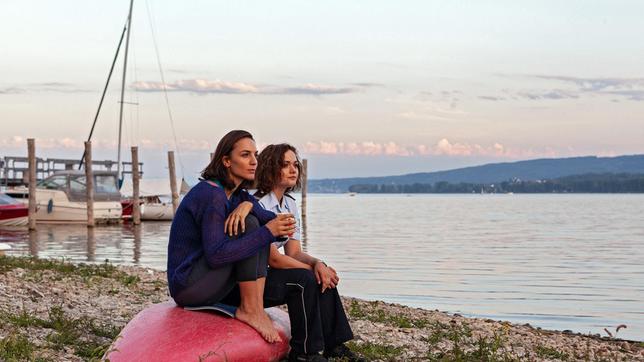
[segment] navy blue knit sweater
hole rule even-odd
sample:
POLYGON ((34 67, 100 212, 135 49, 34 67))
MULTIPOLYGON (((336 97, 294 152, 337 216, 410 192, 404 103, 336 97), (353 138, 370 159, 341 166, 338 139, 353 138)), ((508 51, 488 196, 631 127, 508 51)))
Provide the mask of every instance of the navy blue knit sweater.
POLYGON ((201 181, 187 193, 178 208, 172 222, 169 239, 167 273, 169 287, 171 296, 175 296, 187 286, 187 280, 193 266, 200 257, 204 255, 208 264, 212 268, 243 259, 255 254, 259 249, 268 245, 275 239, 265 224, 276 216, 273 212, 264 210, 246 190, 240 190, 236 192, 228 200, 223 188, 216 186, 205 181, 201 181), (224 231, 224 223, 227 216, 243 201, 249 201, 253 203, 252 214, 256 216, 260 223, 261 227, 236 239, 231 240, 224 231))

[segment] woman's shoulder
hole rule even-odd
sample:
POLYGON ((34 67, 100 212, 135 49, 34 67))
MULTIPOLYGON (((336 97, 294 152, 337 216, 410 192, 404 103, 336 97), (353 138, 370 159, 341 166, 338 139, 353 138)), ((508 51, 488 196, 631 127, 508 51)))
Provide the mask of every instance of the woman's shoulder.
POLYGON ((271 190, 271 192, 265 193, 259 192, 254 194, 254 196, 258 201, 262 207, 266 209, 270 209, 276 203, 275 201, 276 199, 274 194, 271 190))
POLYGON ((210 181, 206 180, 201 180, 198 184, 193 187, 186 196, 186 198, 190 197, 202 200, 207 200, 209 196, 216 199, 221 198, 226 199, 226 195, 224 189, 220 186, 210 181))
POLYGON ((289 204, 289 208, 293 207, 296 209, 297 209, 296 198, 289 192, 290 193, 285 193, 284 196, 285 203, 289 204))

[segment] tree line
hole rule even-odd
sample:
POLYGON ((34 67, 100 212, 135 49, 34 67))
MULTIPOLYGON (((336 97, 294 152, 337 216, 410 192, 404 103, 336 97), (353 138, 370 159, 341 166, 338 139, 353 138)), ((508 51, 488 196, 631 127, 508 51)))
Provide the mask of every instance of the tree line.
POLYGON ((593 173, 589 174, 575 175, 546 180, 527 180, 513 179, 497 183, 451 183, 444 181, 433 183, 391 184, 357 184, 349 187, 349 192, 364 193, 644 193, 644 174, 618 173, 593 173))

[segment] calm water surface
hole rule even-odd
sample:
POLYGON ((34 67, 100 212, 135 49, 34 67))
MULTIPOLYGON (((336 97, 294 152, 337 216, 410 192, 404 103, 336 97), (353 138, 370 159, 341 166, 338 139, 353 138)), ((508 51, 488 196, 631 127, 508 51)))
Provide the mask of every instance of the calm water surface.
MULTIPOLYGON (((376 299, 473 316, 527 323, 546 328, 605 334, 603 327, 613 331, 618 324, 626 324, 629 328, 620 330, 618 337, 644 341, 644 195, 360 195, 353 197, 342 195, 311 195, 309 199, 305 247, 312 254, 324 259, 338 270, 342 279, 340 286, 342 294, 369 299, 376 299)), ((102 262, 106 259, 118 264, 130 264, 165 269, 169 223, 147 222, 137 228, 127 224, 89 229, 84 226, 57 226, 39 225, 36 233, 30 235, 25 229, 0 229, 0 241, 10 243, 14 249, 11 254, 30 254, 42 257, 64 257, 76 261, 102 262)))

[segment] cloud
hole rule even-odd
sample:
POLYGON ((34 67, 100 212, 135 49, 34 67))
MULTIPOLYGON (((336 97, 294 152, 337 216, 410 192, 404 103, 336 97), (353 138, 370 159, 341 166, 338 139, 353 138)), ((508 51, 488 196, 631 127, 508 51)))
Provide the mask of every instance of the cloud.
POLYGON ((644 101, 644 90, 625 90, 621 91, 614 91, 606 92, 612 95, 625 97, 629 100, 638 101, 644 101))
POLYGON ((171 91, 179 91, 197 93, 214 93, 235 94, 256 93, 260 92, 256 86, 250 84, 238 82, 228 82, 219 80, 209 81, 211 80, 193 79, 190 80, 180 80, 173 83, 168 83, 144 81, 134 82, 131 86, 138 91, 147 92, 159 92, 164 90, 171 91))
POLYGON ((277 88, 266 92, 268 94, 284 94, 297 95, 301 94, 306 95, 313 95, 336 94, 341 94, 352 93, 356 91, 356 88, 344 87, 337 87, 325 86, 314 84, 305 84, 307 85, 296 87, 277 88))
MULTIPOLYGON (((497 141, 486 145, 464 142, 455 142, 443 137, 434 143, 422 144, 403 144, 392 141, 383 142, 365 141, 340 142, 328 141, 309 141, 297 146, 303 155, 359 156, 378 157, 382 156, 403 157, 443 156, 452 157, 478 157, 483 156, 512 159, 521 159, 539 157, 559 157, 577 155, 573 148, 558 150, 547 147, 539 150, 511 148, 497 141)), ((210 140, 200 139, 179 139, 177 147, 171 139, 141 139, 136 143, 140 150, 151 151, 157 151, 178 150, 185 154, 202 154, 206 155, 214 150, 215 145, 210 140)), ((37 152, 41 155, 49 152, 63 150, 75 152, 82 154, 84 147, 84 139, 64 138, 35 138, 37 152)), ((15 152, 22 150, 26 153, 27 144, 26 137, 20 136, 0 137, 0 150, 15 152)), ((92 143, 93 149, 99 151, 116 152, 117 146, 116 140, 106 139, 94 139, 92 143)), ((612 155, 614 151, 604 150, 597 155, 612 155)), ((257 148, 262 149, 267 145, 260 143, 257 148)), ((131 145, 125 143, 124 150, 131 145)))
MULTIPOLYGON (((82 140, 78 140, 67 137, 58 139, 52 138, 35 138, 36 148, 37 150, 42 149, 75 149, 84 150, 84 143, 82 140)), ((0 148, 24 148, 26 151, 27 145, 27 138, 20 136, 9 136, 11 137, 0 138, 0 148)))
POLYGON ((41 92, 64 93, 82 93, 98 91, 95 89, 93 90, 81 88, 76 85, 71 83, 57 82, 43 82, 41 83, 33 83, 16 86, 0 89, 0 94, 15 94, 28 93, 41 92))
POLYGON ((532 77, 542 79, 559 81, 576 85, 580 91, 591 92, 599 92, 606 91, 608 92, 629 89, 644 89, 644 78, 587 78, 567 76, 543 75, 532 75, 532 77))
POLYGON ((279 87, 263 85, 258 85, 240 82, 231 82, 219 80, 190 79, 186 80, 180 80, 172 83, 168 83, 145 81, 136 82, 131 85, 135 90, 146 92, 158 92, 166 90, 176 92, 187 92, 199 94, 273 94, 296 95, 322 95, 343 94, 356 92, 359 89, 351 87, 338 87, 315 84, 311 83, 299 86, 287 87, 279 87))
POLYGON ((31 84, 31 86, 42 87, 72 87, 75 85, 71 83, 59 82, 43 82, 41 83, 35 83, 31 84))
POLYGON ((545 150, 541 152, 535 152, 531 150, 522 150, 509 148, 498 142, 486 146, 475 144, 452 142, 446 138, 442 138, 434 144, 403 145, 392 141, 381 143, 371 141, 355 142, 338 142, 320 141, 316 142, 310 141, 306 143, 302 149, 303 153, 314 155, 385 156, 397 156, 401 157, 420 156, 490 156, 511 158, 532 157, 541 155, 544 156, 552 156, 552 152, 545 150))
POLYGON ((620 98, 633 101, 644 101, 644 78, 623 78, 579 77, 556 75, 541 75, 537 74, 519 75, 512 75, 496 74, 502 77, 539 79, 559 83, 560 87, 549 89, 525 90, 515 90, 503 89, 502 92, 505 96, 486 95, 478 96, 479 99, 490 101, 513 100, 521 99, 534 100, 554 100, 577 99, 587 96, 600 97, 611 97, 612 102, 619 101, 615 98, 620 98))
MULTIPOLYGON (((36 150, 57 150, 61 149, 70 150, 84 150, 84 140, 66 137, 62 138, 41 138, 35 137, 36 150)), ((198 139, 179 139, 177 143, 179 150, 189 152, 212 152, 215 148, 209 141, 198 139)), ((170 140, 144 139, 140 139, 137 143, 141 149, 152 150, 162 150, 175 149, 174 142, 170 140)), ((8 137, 0 138, 0 149, 26 149, 27 145, 27 138, 22 136, 10 136, 8 137)), ((92 139, 92 145, 93 149, 109 150, 116 150, 118 144, 116 140, 98 139, 92 139)))
POLYGON ((552 100, 569 99, 575 99, 579 98, 579 94, 575 92, 567 91, 558 89, 554 89, 554 90, 538 92, 526 91, 519 92, 515 95, 522 98, 532 100, 543 100, 548 99, 552 100))
POLYGON ((351 84, 358 87, 370 88, 373 87, 386 87, 385 85, 381 83, 365 82, 359 82, 351 84))
POLYGON ((478 96, 479 99, 491 101, 501 101, 506 99, 504 97, 490 96, 478 96))
POLYGON ((10 87, 6 88, 0 88, 0 94, 17 94, 24 93, 25 91, 24 89, 17 87, 10 87))

